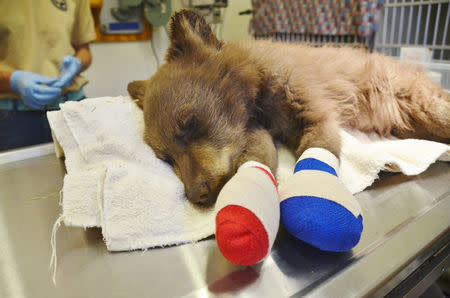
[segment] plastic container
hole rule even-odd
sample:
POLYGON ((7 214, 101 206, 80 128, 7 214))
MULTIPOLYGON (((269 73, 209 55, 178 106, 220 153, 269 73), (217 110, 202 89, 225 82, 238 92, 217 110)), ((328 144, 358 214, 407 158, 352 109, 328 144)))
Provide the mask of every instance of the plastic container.
POLYGON ((450 93, 450 61, 432 60, 432 61, 428 63, 422 62, 407 62, 423 66, 427 71, 428 74, 432 80, 442 85, 446 91, 450 93))

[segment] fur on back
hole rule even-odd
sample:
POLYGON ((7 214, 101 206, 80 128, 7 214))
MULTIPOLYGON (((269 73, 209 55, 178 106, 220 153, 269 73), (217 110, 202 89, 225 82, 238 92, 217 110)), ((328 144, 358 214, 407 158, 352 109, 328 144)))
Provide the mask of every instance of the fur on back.
MULTIPOLYGON (((370 54, 365 49, 324 47, 318 48, 305 45, 280 43, 268 41, 248 41, 227 45, 231 48, 242 48, 249 56, 271 72, 277 74, 279 87, 286 90, 286 96, 301 106, 303 100, 310 98, 316 102, 311 104, 318 105, 328 116, 335 116, 341 125, 354 127, 366 132, 374 131, 383 135, 388 135, 395 131, 412 130, 413 114, 419 114, 434 104, 443 104, 441 97, 445 96, 441 87, 430 80, 425 74, 421 67, 406 64, 377 53, 370 54)), ((441 108, 448 111, 449 106, 441 108)))

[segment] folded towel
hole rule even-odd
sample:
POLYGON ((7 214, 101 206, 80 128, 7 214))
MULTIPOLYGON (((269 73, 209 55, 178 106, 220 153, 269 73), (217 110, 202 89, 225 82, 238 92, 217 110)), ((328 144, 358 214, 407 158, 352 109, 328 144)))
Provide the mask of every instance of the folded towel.
MULTIPOLYGON (((397 172, 401 172, 407 175, 418 175, 427 169, 429 165, 438 160, 443 161, 450 161, 450 146, 446 144, 424 140, 414 139, 398 139, 394 137, 387 138, 381 137, 375 133, 371 134, 367 134, 356 130, 346 129, 341 131, 342 145, 340 157, 340 169, 338 175, 346 187, 354 194, 362 191, 373 183, 378 177, 379 171, 397 172)), ((279 166, 277 178, 280 185, 291 175, 296 161, 295 156, 287 149, 282 147, 278 150, 279 160, 279 166)))
POLYGON ((343 130, 341 133, 343 144, 340 157, 341 161, 340 176, 343 182, 352 193, 357 193, 362 191, 373 183, 378 177, 379 171, 401 172, 407 175, 418 175, 427 169, 429 165, 438 160, 445 161, 450 161, 450 145, 425 140, 411 139, 383 138, 374 133, 368 134, 353 130, 343 130))
MULTIPOLYGON (((112 251, 138 249, 197 241, 214 233, 214 210, 205 210, 196 208, 186 200, 183 185, 173 172, 171 167, 156 157, 151 149, 143 140, 144 123, 142 111, 127 97, 103 97, 89 99, 79 102, 68 102, 61 105, 61 110, 48 112, 48 118, 56 140, 64 150, 67 173, 63 184, 62 219, 66 225, 86 227, 97 226, 102 228, 102 233, 108 249, 112 251)), ((341 130, 343 143, 339 176, 352 193, 360 192, 373 183, 380 170, 401 171, 408 175, 417 175, 438 159, 450 160, 450 147, 445 144, 421 140, 406 140, 384 139, 374 135, 368 135, 355 131, 347 131, 341 130)), ((284 147, 279 147, 279 158, 278 181, 281 185, 292 173, 296 161, 294 155, 284 147)))
POLYGON ((210 211, 196 208, 185 199, 183 185, 174 173, 171 167, 156 157, 151 149, 142 139, 144 128, 143 115, 140 109, 128 98, 118 97, 114 98, 105 97, 62 104, 60 111, 48 112, 48 119, 57 141, 64 150, 67 173, 64 179, 62 204, 63 208, 62 219, 67 226, 101 227, 108 250, 114 251, 135 249, 191 242, 204 238, 214 233, 214 213, 210 211))

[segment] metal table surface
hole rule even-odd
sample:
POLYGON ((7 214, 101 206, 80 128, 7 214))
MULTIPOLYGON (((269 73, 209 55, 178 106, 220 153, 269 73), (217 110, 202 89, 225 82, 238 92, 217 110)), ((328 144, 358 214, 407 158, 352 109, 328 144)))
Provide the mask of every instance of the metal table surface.
POLYGON ((281 228, 270 256, 262 263, 249 267, 233 265, 222 257, 213 237, 191 244, 131 252, 113 253, 107 251, 99 229, 85 229, 61 226, 57 235, 57 250, 58 264, 55 287, 52 282, 52 272, 48 269, 51 254, 50 241, 52 227, 60 212, 58 201, 65 171, 63 163, 52 154, 52 144, 0 154, 0 297, 205 297, 216 296, 269 297, 303 296, 320 297, 343 297, 369 295, 380 296, 386 293, 400 282, 402 276, 415 269, 431 253, 427 250, 432 244, 448 238, 450 223, 450 163, 437 162, 421 175, 410 177, 399 174, 385 174, 371 187, 357 196, 362 206, 365 226, 360 243, 349 253, 327 253, 314 248, 292 237, 281 228), (46 200, 33 198, 50 195, 46 200))

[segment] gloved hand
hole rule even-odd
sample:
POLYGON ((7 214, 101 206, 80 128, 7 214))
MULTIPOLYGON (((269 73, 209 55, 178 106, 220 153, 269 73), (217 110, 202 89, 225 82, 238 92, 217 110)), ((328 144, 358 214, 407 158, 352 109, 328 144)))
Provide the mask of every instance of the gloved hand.
POLYGON ((67 86, 71 83, 73 79, 78 73, 81 69, 81 63, 79 59, 73 56, 64 56, 61 66, 60 64, 60 74, 57 82, 52 85, 54 87, 62 88, 67 86))
POLYGON ((13 91, 20 94, 25 104, 30 107, 36 109, 40 109, 49 104, 56 98, 61 94, 61 88, 42 86, 42 84, 47 85, 52 85, 57 79, 47 77, 31 72, 18 70, 13 72, 10 78, 10 84, 13 91))

